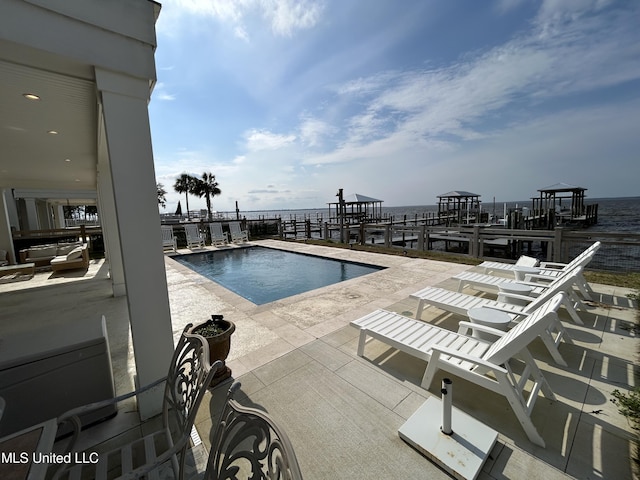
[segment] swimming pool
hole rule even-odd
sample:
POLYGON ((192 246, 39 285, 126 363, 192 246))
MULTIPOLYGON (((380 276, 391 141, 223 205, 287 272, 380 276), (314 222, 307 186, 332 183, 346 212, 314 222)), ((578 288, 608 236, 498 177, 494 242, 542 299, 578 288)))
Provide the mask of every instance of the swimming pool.
POLYGON ((260 305, 357 277, 385 269, 381 267, 327 258, 256 246, 229 250, 205 252, 171 257, 175 260, 254 303, 260 305))

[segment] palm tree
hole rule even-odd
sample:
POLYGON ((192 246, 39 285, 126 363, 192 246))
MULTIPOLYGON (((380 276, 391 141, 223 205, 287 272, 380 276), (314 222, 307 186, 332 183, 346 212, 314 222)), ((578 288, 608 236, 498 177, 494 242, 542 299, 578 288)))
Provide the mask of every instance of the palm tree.
POLYGON ((166 193, 167 193, 162 183, 157 183, 157 194, 158 204, 163 208, 167 207, 166 206, 166 193))
POLYGON ((185 193, 186 205, 187 213, 187 217, 190 221, 189 207, 188 202, 188 197, 189 193, 193 193, 193 191, 195 184, 198 179, 186 173, 182 173, 176 181, 174 185, 174 190, 179 193, 185 193))
POLYGON ((202 179, 195 178, 195 184, 192 193, 200 197, 205 196, 208 214, 208 219, 212 220, 211 202, 211 198, 222 193, 218 186, 215 176, 209 172, 202 173, 202 179))

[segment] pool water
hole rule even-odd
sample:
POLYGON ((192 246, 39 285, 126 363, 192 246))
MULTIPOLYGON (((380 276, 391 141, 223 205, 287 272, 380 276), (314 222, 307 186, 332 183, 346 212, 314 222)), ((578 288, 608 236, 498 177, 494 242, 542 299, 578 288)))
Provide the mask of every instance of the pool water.
POLYGON ((260 305, 378 271, 384 268, 375 266, 255 246, 221 251, 212 251, 171 257, 175 260, 252 302, 260 305))

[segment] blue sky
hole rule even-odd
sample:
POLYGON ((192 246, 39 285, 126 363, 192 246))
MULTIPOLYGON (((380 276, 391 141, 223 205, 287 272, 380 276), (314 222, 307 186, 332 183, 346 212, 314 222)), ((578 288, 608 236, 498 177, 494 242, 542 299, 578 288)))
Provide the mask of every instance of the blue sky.
MULTIPOLYGON (((382 199, 385 206, 435 204, 437 195, 458 189, 480 194, 484 202, 524 200, 536 195, 538 189, 561 182, 586 187, 589 198, 640 195, 640 2, 599 0, 498 0, 492 1, 357 0, 164 0, 157 26, 156 64, 158 79, 149 108, 157 179, 166 186, 169 213, 183 197, 171 188, 180 173, 214 172, 223 193, 212 201, 218 211, 245 210, 323 207, 334 200, 338 188, 382 199)), ((204 208, 204 201, 190 196, 190 208, 204 208)))

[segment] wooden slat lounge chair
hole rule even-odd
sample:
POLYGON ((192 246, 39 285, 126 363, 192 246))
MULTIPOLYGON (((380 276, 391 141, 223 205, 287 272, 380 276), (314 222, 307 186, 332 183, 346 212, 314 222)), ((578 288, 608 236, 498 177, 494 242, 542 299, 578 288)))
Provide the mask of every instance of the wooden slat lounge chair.
POLYGON ((357 355, 362 356, 369 336, 404 352, 428 362, 421 384, 423 388, 428 389, 437 371, 442 369, 506 397, 521 425, 532 442, 542 447, 546 444, 529 418, 540 390, 549 399, 556 400, 554 395, 527 348, 530 343, 558 320, 556 312, 565 294, 559 293, 532 314, 526 317, 511 330, 504 332, 488 327, 467 322, 461 322, 457 333, 394 313, 379 310, 350 323, 360 331, 357 355), (468 335, 472 331, 479 331, 495 335, 497 339, 494 343, 468 335), (511 364, 516 358, 525 363, 521 376, 517 379, 511 364), (532 383, 528 395, 524 387, 530 379, 532 383))
MULTIPOLYGON (((66 452, 74 452, 74 446, 81 433, 81 426, 80 414, 141 394, 165 382, 162 412, 162 420, 157 431, 147 433, 144 437, 120 446, 117 450, 99 454, 97 463, 72 463, 61 466, 54 474, 53 479, 72 479, 89 478, 98 480, 110 478, 160 478, 158 470, 161 465, 169 463, 173 470, 173 479, 184 479, 185 454, 191 438, 191 431, 200 405, 213 377, 218 369, 222 368, 222 362, 218 361, 211 367, 209 361, 209 348, 206 339, 198 335, 189 334, 190 323, 185 328, 175 349, 167 377, 162 378, 143 388, 116 398, 74 409, 58 418, 59 424, 68 422, 75 428, 66 452)), ((76 455, 70 455, 73 462, 76 455)))
POLYGON ((242 242, 248 242, 248 232, 245 230, 241 230, 240 222, 231 222, 229 223, 231 242, 235 243, 242 242))
POLYGON ((228 240, 227 233, 223 232, 221 223, 217 222, 213 223, 208 224, 211 237, 211 241, 213 246, 224 246, 228 244, 228 240))
POLYGON ((200 233, 197 225, 192 224, 188 224, 184 226, 186 236, 187 244, 187 248, 191 249, 195 247, 196 248, 201 248, 205 246, 205 242, 200 233))
POLYGON ((163 251, 170 251, 177 252, 177 247, 176 238, 174 235, 172 226, 166 226, 161 226, 162 238, 163 251))

